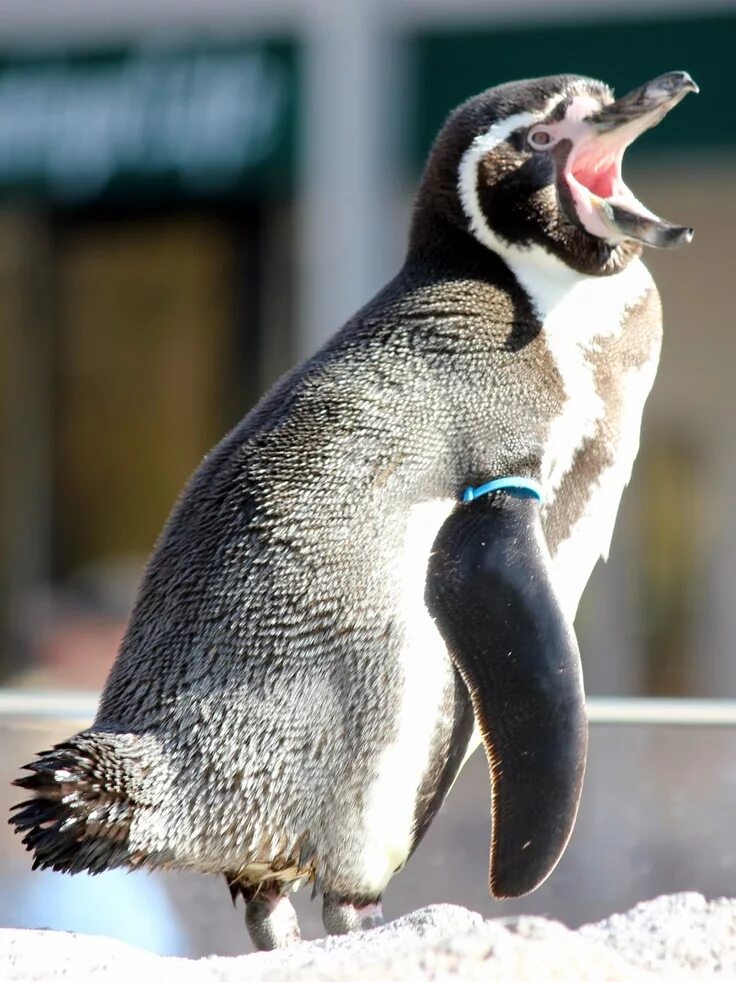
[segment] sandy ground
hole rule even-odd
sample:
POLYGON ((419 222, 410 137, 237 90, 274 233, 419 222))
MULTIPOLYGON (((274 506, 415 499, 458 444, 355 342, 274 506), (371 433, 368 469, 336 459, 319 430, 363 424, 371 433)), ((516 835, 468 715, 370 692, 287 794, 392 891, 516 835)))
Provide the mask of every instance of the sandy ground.
POLYGON ((510 980, 514 982, 556 980, 567 982, 593 979, 610 980, 735 978, 736 968, 736 900, 709 902, 696 893, 661 897, 574 933, 557 922, 535 917, 507 918, 489 921, 463 908, 447 905, 424 908, 373 931, 301 944, 281 951, 227 958, 184 959, 155 956, 102 937, 10 929, 0 930, 0 975, 9 982, 52 982, 74 978, 126 982, 137 974, 162 981, 191 982, 250 980, 308 979, 404 982, 416 979, 510 980))

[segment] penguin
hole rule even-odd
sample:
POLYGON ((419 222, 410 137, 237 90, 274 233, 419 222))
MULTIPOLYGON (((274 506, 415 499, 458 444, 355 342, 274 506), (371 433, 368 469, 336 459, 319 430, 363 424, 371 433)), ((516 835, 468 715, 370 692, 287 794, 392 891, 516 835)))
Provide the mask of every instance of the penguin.
POLYGON ((35 758, 15 783, 29 794, 10 819, 40 868, 98 873, 111 868, 186 869, 225 876, 232 896, 246 901, 246 924, 257 948, 275 948, 300 939, 290 892, 304 883, 322 897, 325 929, 337 934, 380 924, 383 891, 418 846, 472 749, 482 742, 488 760, 491 789, 490 894, 501 899, 533 891, 553 871, 573 831, 586 762, 587 724, 579 651, 571 622, 595 562, 608 552, 618 504, 636 456, 643 407, 655 376, 661 341, 661 310, 656 288, 640 257, 644 245, 667 248, 690 242, 692 229, 661 220, 637 200, 621 178, 622 152, 639 134, 654 125, 696 85, 685 72, 670 72, 617 99, 604 83, 569 74, 498 85, 465 102, 449 116, 429 154, 415 202, 406 258, 399 273, 314 356, 288 373, 203 461, 172 511, 146 569, 127 630, 91 726, 35 758))

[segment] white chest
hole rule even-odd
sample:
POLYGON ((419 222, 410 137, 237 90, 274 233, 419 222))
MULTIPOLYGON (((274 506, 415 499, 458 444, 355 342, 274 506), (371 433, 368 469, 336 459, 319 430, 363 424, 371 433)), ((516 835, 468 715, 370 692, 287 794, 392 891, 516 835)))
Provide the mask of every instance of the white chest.
MULTIPOLYGON (((622 273, 604 278, 581 276, 557 267, 518 266, 515 271, 542 322, 543 337, 562 381, 563 397, 559 412, 551 422, 542 459, 542 479, 547 509, 553 506, 563 478, 571 470, 577 453, 595 434, 608 409, 596 383, 595 357, 608 341, 620 335, 627 313, 654 286, 649 273, 640 261, 635 261, 622 273)), ((598 558, 607 557, 620 498, 629 479, 638 448, 643 407, 654 380, 658 358, 658 345, 653 346, 649 360, 617 380, 618 421, 608 449, 611 462, 600 474, 590 492, 584 512, 552 553, 553 576, 559 599, 568 618, 573 619, 583 590, 598 558)))
POLYGON ((629 481, 639 446, 639 438, 643 408, 656 374, 657 361, 655 357, 640 369, 630 371, 622 381, 622 411, 618 441, 611 464, 602 472, 590 494, 583 514, 571 529, 568 537, 559 543, 552 557, 553 578, 562 607, 569 619, 573 620, 583 591, 593 569, 599 558, 607 559, 617 513, 622 494, 629 481))

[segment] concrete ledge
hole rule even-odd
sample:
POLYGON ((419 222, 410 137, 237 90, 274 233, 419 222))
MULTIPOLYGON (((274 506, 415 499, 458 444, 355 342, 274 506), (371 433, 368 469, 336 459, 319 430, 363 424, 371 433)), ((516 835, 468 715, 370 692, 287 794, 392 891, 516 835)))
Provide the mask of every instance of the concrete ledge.
POLYGON ((657 898, 599 923, 571 931, 562 924, 539 917, 517 917, 484 921, 479 914, 447 904, 424 908, 371 932, 305 943, 284 951, 229 958, 214 957, 195 960, 155 956, 111 939, 41 930, 0 929, 0 978, 13 982, 100 980, 106 982, 206 982, 255 982, 302 978, 324 982, 343 980, 404 982, 463 978, 463 982, 539 980, 632 980, 656 978, 676 979, 736 978, 736 900, 707 901, 700 894, 690 893, 657 898))

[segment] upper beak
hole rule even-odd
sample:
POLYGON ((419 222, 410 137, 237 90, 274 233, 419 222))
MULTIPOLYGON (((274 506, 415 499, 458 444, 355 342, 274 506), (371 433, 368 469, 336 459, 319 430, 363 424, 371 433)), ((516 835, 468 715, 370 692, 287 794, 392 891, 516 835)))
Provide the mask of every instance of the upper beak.
POLYGON ((600 135, 625 127, 630 128, 633 138, 655 125, 690 92, 699 93, 698 86, 687 72, 678 71, 667 73, 639 87, 588 117, 586 121, 592 124, 600 135))
POLYGON ((698 92, 699 88, 687 72, 678 71, 662 75, 589 115, 584 120, 588 133, 571 151, 565 169, 565 175, 576 206, 578 218, 590 233, 614 241, 628 239, 658 247, 670 247, 690 243, 693 233, 691 228, 672 224, 659 218, 638 201, 625 185, 621 176, 621 162, 624 150, 642 133, 655 125, 690 92, 698 92))

